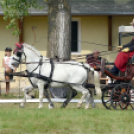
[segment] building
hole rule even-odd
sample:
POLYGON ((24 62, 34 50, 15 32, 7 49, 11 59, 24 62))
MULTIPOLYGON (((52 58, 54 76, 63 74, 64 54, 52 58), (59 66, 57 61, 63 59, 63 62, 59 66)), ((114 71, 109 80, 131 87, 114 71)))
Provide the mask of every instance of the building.
MULTIPOLYGON (((83 54, 91 53, 94 49, 99 49, 97 50, 103 51, 114 50, 117 45, 119 44, 118 27, 122 25, 130 26, 130 23, 134 17, 134 4, 133 0, 70 0, 71 1, 72 17, 72 55, 83 54), (96 45, 93 43, 106 45, 108 46, 96 45), (78 42, 75 41, 78 40, 78 42)), ((47 6, 44 1, 45 0, 38 0, 39 4, 43 6, 43 10, 36 10, 31 8, 29 11, 30 12, 30 16, 24 18, 23 23, 23 38, 26 43, 33 45, 44 55, 46 55, 47 37, 48 25, 47 6)), ((3 15, 1 7, 0 8, 0 58, 1 60, 4 55, 4 50, 6 46, 10 46, 14 49, 14 43, 18 41, 20 37, 14 37, 12 34, 12 30, 6 30, 6 25, 8 24, 8 20, 7 22, 3 20, 3 15)), ((117 53, 112 53, 104 56, 108 59, 108 61, 113 62, 115 58, 117 53)), ((130 41, 131 37, 127 38, 123 38, 122 45, 125 44, 130 41)))

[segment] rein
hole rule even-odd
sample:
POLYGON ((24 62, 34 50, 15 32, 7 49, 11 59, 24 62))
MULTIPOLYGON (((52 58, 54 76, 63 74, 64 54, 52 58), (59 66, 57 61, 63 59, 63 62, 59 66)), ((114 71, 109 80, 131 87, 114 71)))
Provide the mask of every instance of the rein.
MULTIPOLYGON (((27 70, 20 72, 15 72, 7 75, 11 76, 10 75, 22 77, 28 77, 28 78, 32 77, 40 79, 47 81, 59 83, 66 84, 71 84, 78 85, 82 85, 84 84, 74 83, 69 83, 67 82, 54 80, 49 77, 48 77, 34 73, 31 73, 27 70)), ((33 84, 36 88, 38 86, 36 86, 33 84)), ((50 84, 50 83, 49 82, 49 84, 50 84)), ((48 86, 49 86, 49 85, 48 84, 48 86)))
MULTIPOLYGON (((79 40, 72 40, 72 42, 80 42, 86 44, 91 44, 95 45, 104 46, 104 47, 109 45, 99 44, 92 42, 85 41, 79 40)), ((42 38, 50 39, 48 38, 50 37, 42 37, 37 41, 35 42, 38 43, 39 43, 42 38)), ((51 39, 62 39, 63 40, 63 38, 52 38, 51 36, 51 39)), ((69 39, 64 39, 64 40, 68 40, 69 39)), ((111 47, 115 47, 117 46, 113 46, 111 47)))
MULTIPOLYGON (((73 63, 69 63, 61 62, 54 62, 54 64, 67 64, 71 65, 84 66, 83 62, 81 62, 81 65, 73 63)), ((39 64, 39 62, 22 62, 19 64, 39 64)), ((50 61, 46 62, 41 62, 44 63, 50 63, 50 61)))
MULTIPOLYGON (((89 53, 91 54, 85 54, 76 56, 74 57, 79 57, 74 59, 69 60, 65 60, 66 57, 62 58, 51 58, 52 60, 56 60, 59 59, 57 60, 62 59, 63 60, 64 58, 65 62, 63 61, 64 62, 59 62, 59 61, 54 63, 59 64, 70 64, 72 63, 64 63, 67 61, 76 61, 78 58, 78 60, 81 59, 85 59, 87 57, 85 56, 91 55, 91 59, 92 58, 92 54, 94 53, 89 53), (84 56, 85 57, 83 57, 83 56, 84 56), (82 57, 82 58, 81 58, 81 57, 82 57)), ((37 64, 40 62, 20 62, 20 64, 37 64)), ((99 56, 102 56, 113 53, 116 53, 117 51, 110 52, 106 51, 103 51, 99 53, 109 52, 107 53, 99 56)), ((50 59, 46 59, 44 59, 49 61, 47 62, 48 61, 43 62, 42 60, 42 63, 50 63, 49 60, 50 59)), ((15 60, 18 62, 19 62, 17 59, 13 58, 15 60)), ((73 65, 77 65, 78 64, 71 64, 73 65)), ((44 56, 39 56, 42 57, 44 56)), ((89 56, 88 58, 90 58, 89 56)), ((26 56, 25 55, 25 57, 26 57, 26 56)))

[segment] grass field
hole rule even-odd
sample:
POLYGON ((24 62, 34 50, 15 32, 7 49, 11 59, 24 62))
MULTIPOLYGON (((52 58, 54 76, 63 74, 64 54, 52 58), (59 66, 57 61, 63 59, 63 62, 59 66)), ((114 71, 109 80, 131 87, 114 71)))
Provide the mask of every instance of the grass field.
POLYGON ((120 111, 114 110, 106 110, 101 104, 97 104, 97 108, 95 109, 91 109, 85 110, 84 107, 84 103, 82 109, 76 109, 77 105, 76 103, 69 103, 68 107, 65 109, 61 109, 59 108, 61 104, 62 103, 55 103, 56 107, 55 109, 48 109, 48 105, 44 102, 44 108, 42 109, 38 109, 38 103, 27 103, 25 108, 19 108, 19 104, 0 104, 0 134, 129 134, 127 133, 132 134, 134 133, 133 123, 134 119, 134 111, 130 110, 124 110, 120 111))

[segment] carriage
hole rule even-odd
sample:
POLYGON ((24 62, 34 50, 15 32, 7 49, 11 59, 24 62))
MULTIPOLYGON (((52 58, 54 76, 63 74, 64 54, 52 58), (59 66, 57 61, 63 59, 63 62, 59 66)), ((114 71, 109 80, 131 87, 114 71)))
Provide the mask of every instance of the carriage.
MULTIPOLYGON (((124 73, 120 72, 118 77, 111 74, 106 70, 104 70, 106 75, 108 75, 110 78, 112 82, 110 84, 101 87, 102 93, 102 98, 101 96, 102 101, 102 105, 103 104, 105 108, 110 109, 134 109, 134 88, 132 78, 133 80, 134 74, 134 55, 132 58, 128 60, 126 71, 124 73), (114 78, 115 82, 113 80, 114 78)), ((132 26, 120 26, 119 29, 119 45, 121 45, 121 39, 124 37, 133 36, 134 34, 134 30, 132 26)))

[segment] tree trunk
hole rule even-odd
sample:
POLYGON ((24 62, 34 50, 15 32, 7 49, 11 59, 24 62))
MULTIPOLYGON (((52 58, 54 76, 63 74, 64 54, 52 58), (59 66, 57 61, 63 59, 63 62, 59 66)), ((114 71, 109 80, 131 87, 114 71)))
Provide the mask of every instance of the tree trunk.
POLYGON ((47 56, 53 58, 56 56, 60 57, 58 58, 70 59, 71 51, 71 15, 70 0, 48 0, 48 17, 49 21, 48 38, 48 47, 47 56))

